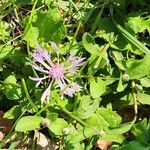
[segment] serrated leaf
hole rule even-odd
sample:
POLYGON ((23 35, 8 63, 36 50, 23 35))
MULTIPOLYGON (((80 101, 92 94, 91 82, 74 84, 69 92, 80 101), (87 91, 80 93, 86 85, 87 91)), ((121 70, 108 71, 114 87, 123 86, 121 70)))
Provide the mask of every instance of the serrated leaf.
POLYGON ((96 77, 98 78, 92 78, 89 80, 90 84, 90 91, 91 95, 93 98, 97 98, 101 96, 105 91, 106 87, 106 82, 102 80, 103 79, 96 77))
POLYGON ((27 117, 22 117, 18 122, 15 128, 16 131, 21 132, 25 132, 29 131, 36 130, 40 129, 40 126, 42 122, 43 118, 42 117, 34 116, 25 116, 27 117))

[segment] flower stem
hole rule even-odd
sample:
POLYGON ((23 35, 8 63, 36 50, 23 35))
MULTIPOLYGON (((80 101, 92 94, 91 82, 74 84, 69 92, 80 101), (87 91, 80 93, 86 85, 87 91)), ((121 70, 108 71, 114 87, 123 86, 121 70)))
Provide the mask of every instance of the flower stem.
POLYGON ((72 118, 79 122, 83 127, 87 127, 92 129, 93 130, 98 134, 99 133, 96 129, 92 127, 88 124, 83 121, 79 118, 74 115, 66 109, 63 107, 57 104, 56 106, 58 107, 65 113, 72 118))
POLYGON ((34 103, 33 103, 31 98, 30 97, 26 84, 24 79, 22 79, 22 83, 24 91, 26 95, 26 97, 31 104, 34 109, 37 110, 37 108, 34 103))

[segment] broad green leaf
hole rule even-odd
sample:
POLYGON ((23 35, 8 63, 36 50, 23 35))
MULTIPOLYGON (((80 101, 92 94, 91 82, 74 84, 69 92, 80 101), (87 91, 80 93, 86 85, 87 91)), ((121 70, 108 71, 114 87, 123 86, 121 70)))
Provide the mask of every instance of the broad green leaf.
POLYGON ((16 76, 10 75, 4 80, 3 84, 4 86, 4 93, 8 99, 13 100, 17 100, 21 98, 22 96, 22 90, 20 85, 16 83, 17 81, 18 80, 14 77, 16 76))
POLYGON ((85 150, 85 148, 84 143, 80 143, 82 142, 78 143, 69 143, 65 145, 66 147, 65 146, 66 150, 85 150))
POLYGON ((141 83, 143 87, 150 87, 150 78, 145 77, 140 79, 140 83, 141 83))
POLYGON ((142 141, 146 144, 149 145, 150 148, 150 124, 149 124, 146 129, 146 132, 145 133, 142 141))
POLYGON ((22 111, 19 105, 16 105, 14 106, 4 114, 3 118, 12 119, 16 119, 21 115, 22 111))
POLYGON ((85 119, 91 116, 96 110, 99 106, 100 100, 101 99, 96 99, 92 100, 90 96, 83 96, 82 98, 81 96, 80 103, 79 103, 77 108, 73 113, 74 115, 82 119, 85 119))
POLYGON ((99 130, 97 131, 108 129, 109 125, 109 123, 105 120, 106 119, 102 117, 102 116, 98 114, 94 114, 89 118, 84 121, 89 125, 94 128, 97 128, 99 130))
POLYGON ((8 58, 13 51, 15 49, 10 45, 5 45, 7 46, 0 45, 0 61, 4 61, 3 60, 8 58))
POLYGON ((145 12, 145 17, 143 18, 140 13, 131 13, 131 15, 130 13, 126 19, 126 21, 125 25, 127 29, 129 29, 135 33, 133 34, 136 34, 140 32, 140 33, 146 31, 144 30, 148 30, 149 34, 150 32, 150 25, 149 27, 150 23, 150 16, 148 16, 145 12), (148 19, 145 19, 146 18, 148 19))
POLYGON ((122 119, 121 118, 116 112, 109 110, 105 108, 99 108, 96 112, 97 114, 102 116, 108 123, 110 127, 116 127, 121 124, 122 119))
MULTIPOLYGON (((38 39, 42 39, 40 40, 47 42, 51 40, 51 41, 58 42, 63 38, 64 38, 65 34, 65 27, 62 18, 61 18, 59 10, 58 11, 57 7, 52 6, 47 12, 45 11, 39 10, 35 12, 34 12, 32 21, 29 27, 29 28, 25 34, 24 32, 24 37, 23 39, 30 43, 31 46, 35 46, 37 43, 38 39)), ((26 22, 28 22, 28 18, 29 20, 28 16, 25 21, 26 22)))
POLYGON ((16 131, 21 132, 25 132, 33 130, 37 130, 40 129, 40 126, 42 122, 43 118, 42 117, 34 116, 25 116, 27 117, 22 117, 17 123, 16 127, 15 128, 16 131))
POLYGON ((85 129, 81 130, 75 135, 70 139, 69 143, 78 143, 82 141, 87 138, 94 136, 92 135, 97 135, 98 133, 99 132, 91 128, 86 128, 88 127, 84 128, 85 129))
POLYGON ((130 79, 139 79, 145 76, 149 75, 150 71, 149 67, 150 65, 150 60, 149 62, 150 58, 150 54, 147 54, 143 59, 134 61, 127 69, 126 73, 129 75, 130 79))
POLYGON ((112 134, 106 133, 105 135, 101 137, 101 140, 110 141, 117 142, 118 143, 122 143, 125 139, 125 137, 123 135, 119 134, 112 134))
POLYGON ((118 148, 115 149, 117 150, 149 150, 150 148, 150 146, 148 146, 142 143, 135 141, 133 141, 128 144, 122 146, 118 148))
POLYGON ((50 131, 54 133, 56 135, 62 135, 63 133, 63 129, 67 127, 68 127, 68 123, 63 119, 61 118, 57 118, 55 121, 50 123, 49 127, 48 127, 50 131))
POLYGON ((82 38, 82 42, 85 49, 91 54, 98 55, 99 53, 100 47, 99 49, 98 45, 96 45, 92 36, 88 33, 84 33, 83 37, 82 38))
POLYGON ((130 122, 129 122, 118 126, 109 130, 108 133, 115 134, 122 134, 130 130, 134 123, 134 121, 130 122))
POLYGON ((138 101, 142 104, 146 104, 150 105, 150 95, 142 93, 139 93, 138 96, 138 101))
POLYGON ((146 118, 144 119, 140 122, 133 125, 130 131, 135 137, 136 140, 138 140, 142 141, 145 133, 146 132, 147 124, 147 119, 146 118))
POLYGON ((8 56, 8 57, 11 62, 12 63, 17 66, 19 67, 23 67, 24 66, 24 62, 22 61, 26 60, 26 54, 21 50, 23 49, 18 48, 14 48, 16 49, 12 51, 11 55, 8 56))
POLYGON ((150 52, 148 48, 143 44, 139 41, 126 30, 121 26, 118 24, 113 20, 114 21, 112 21, 122 35, 134 45, 140 50, 144 53, 146 54, 150 52))
POLYGON ((102 80, 103 79, 96 77, 98 78, 92 78, 89 80, 90 84, 90 91, 91 95, 93 98, 97 98, 101 96, 105 91, 106 87, 106 82, 102 80))

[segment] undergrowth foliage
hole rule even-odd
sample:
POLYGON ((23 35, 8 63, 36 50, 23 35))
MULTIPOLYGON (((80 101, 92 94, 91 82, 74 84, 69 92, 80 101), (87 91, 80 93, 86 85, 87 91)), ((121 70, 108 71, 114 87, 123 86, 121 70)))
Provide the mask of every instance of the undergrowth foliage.
MULTIPOLYGON (((2 0, 0 3, 0 90, 1 94, 0 99, 0 110, 5 112, 3 118, 13 120, 14 124, 8 132, 4 132, 5 125, 1 125, 0 130, 4 136, 0 143, 0 147, 12 149, 26 147, 30 149, 37 149, 39 133, 45 135, 49 141, 53 141, 55 148, 70 150, 89 150, 97 147, 102 148, 98 141, 109 142, 105 149, 116 150, 129 150, 133 149, 140 150, 150 150, 150 125, 149 121, 150 107, 150 41, 150 13, 149 15, 150 4, 150 0, 73 0, 2 0)), ((46 146, 50 148, 51 144, 46 146)))

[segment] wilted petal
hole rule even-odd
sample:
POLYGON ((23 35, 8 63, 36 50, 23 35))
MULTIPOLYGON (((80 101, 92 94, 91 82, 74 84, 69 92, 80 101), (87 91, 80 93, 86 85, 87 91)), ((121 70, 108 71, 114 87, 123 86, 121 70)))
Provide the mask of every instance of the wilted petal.
POLYGON ((41 98, 41 102, 42 104, 45 100, 49 101, 50 97, 50 90, 52 82, 52 80, 50 84, 48 87, 44 92, 41 98))

